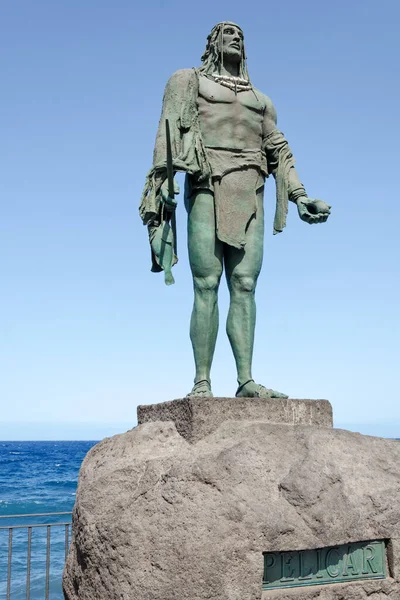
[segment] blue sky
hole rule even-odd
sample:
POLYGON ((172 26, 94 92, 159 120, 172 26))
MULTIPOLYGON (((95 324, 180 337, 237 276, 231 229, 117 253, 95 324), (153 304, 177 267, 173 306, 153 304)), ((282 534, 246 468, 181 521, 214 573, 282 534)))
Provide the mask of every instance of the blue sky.
MULTIPOLYGON (((176 286, 165 287, 162 276, 151 273, 146 233, 137 214, 146 171, 151 167, 152 151, 165 83, 174 70, 198 65, 211 26, 222 20, 236 20, 244 29, 250 76, 255 86, 271 97, 277 109, 279 127, 284 131, 297 159, 297 168, 310 196, 322 198, 334 207, 328 224, 311 227, 299 220, 293 205, 285 232, 273 238, 274 182, 269 180, 266 190, 266 228, 264 265, 257 292, 258 316, 253 376, 260 382, 298 398, 328 398, 333 404, 335 424, 367 433, 400 437, 400 404, 398 400, 399 338, 400 334, 398 144, 399 133, 398 32, 400 5, 397 0, 322 2, 318 0, 275 2, 204 1, 197 5, 178 0, 146 3, 102 0, 14 0, 0 4, 1 135, 0 302, 1 419, 0 439, 93 439, 135 426, 137 405, 182 397, 192 388, 193 362, 188 330, 192 299, 192 286, 186 251, 185 213, 181 196, 178 213, 180 260, 174 271, 176 286)), ((228 298, 224 281, 220 293, 221 327, 212 374, 214 395, 233 395, 236 388, 234 363, 225 333, 228 298)))

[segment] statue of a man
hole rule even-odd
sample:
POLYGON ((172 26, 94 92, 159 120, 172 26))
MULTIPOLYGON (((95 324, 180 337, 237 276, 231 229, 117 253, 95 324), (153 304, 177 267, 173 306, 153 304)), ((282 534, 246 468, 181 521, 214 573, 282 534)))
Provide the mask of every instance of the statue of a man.
POLYGON ((234 23, 224 22, 216 25, 209 34, 201 68, 180 70, 173 74, 166 87, 161 118, 155 145, 153 167, 148 174, 140 208, 141 217, 149 229, 154 271, 170 268, 176 258, 172 250, 171 231, 163 244, 171 249, 160 258, 158 238, 162 226, 170 219, 176 203, 167 191, 165 120, 169 121, 174 172, 185 171, 185 204, 188 214, 188 250, 194 286, 194 304, 190 327, 196 370, 193 389, 188 396, 212 396, 210 374, 219 324, 217 296, 221 276, 224 268, 230 294, 230 305, 227 323, 227 332, 236 363, 238 384, 236 397, 288 397, 257 383, 252 379, 252 359, 256 316, 255 289, 262 264, 264 228, 263 197, 265 178, 272 174, 276 181, 277 194, 274 233, 282 231, 285 226, 289 200, 296 204, 300 218, 308 223, 321 223, 328 219, 330 208, 325 202, 308 198, 295 170, 293 157, 285 137, 276 127, 276 112, 270 99, 252 86, 248 75, 242 29, 234 23))

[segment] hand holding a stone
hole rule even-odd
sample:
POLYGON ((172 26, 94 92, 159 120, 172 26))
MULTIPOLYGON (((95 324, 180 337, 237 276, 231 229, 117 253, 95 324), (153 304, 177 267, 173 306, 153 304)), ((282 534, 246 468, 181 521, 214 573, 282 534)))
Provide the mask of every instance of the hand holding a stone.
POLYGON ((304 196, 297 199, 298 214, 302 220, 310 224, 326 222, 330 214, 330 206, 321 200, 307 198, 304 196))

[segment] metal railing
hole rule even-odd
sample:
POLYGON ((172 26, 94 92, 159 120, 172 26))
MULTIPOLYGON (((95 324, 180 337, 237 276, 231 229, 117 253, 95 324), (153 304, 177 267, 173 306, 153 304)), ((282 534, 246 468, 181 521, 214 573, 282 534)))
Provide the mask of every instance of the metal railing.
MULTIPOLYGON (((30 522, 22 524, 0 525, 0 533, 8 531, 8 544, 6 584, 6 600, 12 600, 13 551, 13 544, 14 534, 25 529, 27 533, 26 542, 21 544, 21 540, 19 540, 18 555, 19 564, 22 559, 21 553, 24 553, 26 562, 25 591, 24 595, 27 600, 31 600, 31 581, 32 547, 33 531, 39 528, 46 528, 46 533, 45 540, 45 566, 44 589, 44 596, 45 600, 49 600, 50 586, 51 550, 51 533, 53 528, 64 528, 63 542, 64 546, 64 552, 63 559, 65 562, 68 552, 71 520, 59 522, 30 522)), ((67 515, 71 517, 72 512, 54 512, 50 513, 23 514, 11 515, 0 515, 0 519, 14 520, 17 519, 38 519, 46 521, 52 520, 61 516, 67 515)), ((58 546, 60 543, 60 539, 58 539, 58 546)))

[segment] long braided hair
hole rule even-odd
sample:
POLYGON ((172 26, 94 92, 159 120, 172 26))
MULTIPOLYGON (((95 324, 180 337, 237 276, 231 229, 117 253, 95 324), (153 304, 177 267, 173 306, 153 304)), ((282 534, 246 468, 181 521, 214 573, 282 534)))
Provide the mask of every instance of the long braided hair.
MULTIPOLYGON (((207 74, 220 73, 220 68, 223 63, 223 33, 225 26, 233 26, 237 27, 242 31, 240 27, 236 24, 228 21, 229 22, 221 22, 214 26, 207 38, 207 43, 205 51, 201 58, 203 64, 199 69, 200 72, 207 74)), ((248 81, 249 81, 249 76, 247 68, 247 62, 243 43, 242 48, 242 55, 239 67, 239 77, 248 81)))

